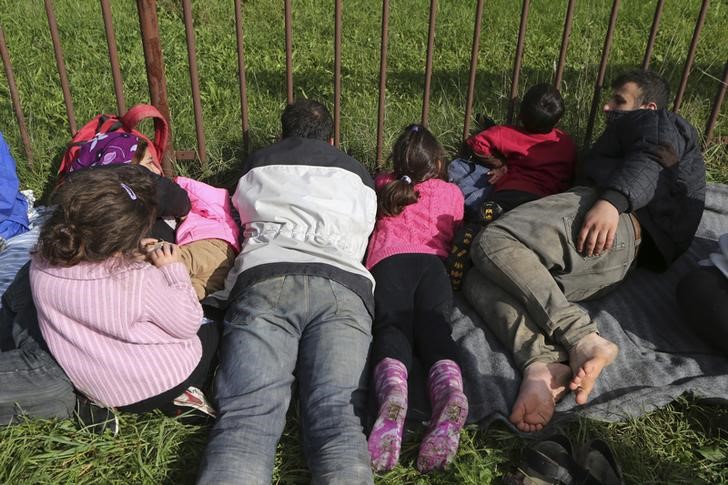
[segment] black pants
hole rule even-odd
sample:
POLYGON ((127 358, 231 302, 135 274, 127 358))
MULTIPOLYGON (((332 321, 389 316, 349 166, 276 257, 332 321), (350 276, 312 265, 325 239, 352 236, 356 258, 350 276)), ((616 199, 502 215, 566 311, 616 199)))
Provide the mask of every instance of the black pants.
POLYGON ((175 406, 173 404, 174 399, 181 395, 183 391, 192 386, 202 389, 206 381, 216 353, 220 336, 219 323, 207 323, 200 326, 197 335, 200 339, 202 346, 202 356, 199 363, 186 380, 176 386, 160 394, 129 405, 118 407, 120 411, 135 413, 143 413, 151 411, 155 409, 159 409, 166 413, 174 413, 175 406))
POLYGON ((716 267, 697 269, 683 277, 677 286, 677 299, 687 322, 696 333, 713 346, 728 355, 728 279, 716 267))
POLYGON ((381 360, 388 357, 401 361, 410 371, 414 351, 427 370, 437 361, 443 359, 457 360, 457 347, 451 335, 450 315, 452 306, 452 292, 449 279, 442 260, 435 255, 417 254, 402 254, 386 258, 372 268, 372 273, 376 281, 375 296, 375 309, 373 359, 375 365, 381 360))

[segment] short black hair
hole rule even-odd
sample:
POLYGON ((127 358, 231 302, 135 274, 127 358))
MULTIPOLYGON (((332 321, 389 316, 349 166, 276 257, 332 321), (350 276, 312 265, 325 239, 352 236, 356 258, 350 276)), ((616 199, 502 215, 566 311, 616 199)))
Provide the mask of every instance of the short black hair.
POLYGON ((638 69, 634 69, 623 73, 615 78, 611 84, 612 89, 617 89, 630 82, 634 82, 640 89, 641 95, 638 101, 640 105, 652 102, 656 104, 657 108, 661 109, 666 107, 669 101, 670 89, 669 83, 663 77, 652 71, 638 69))
POLYGON ((288 105, 284 110, 281 117, 282 131, 282 138, 297 137, 315 139, 327 141, 331 138, 333 126, 332 118, 327 108, 319 102, 312 100, 302 99, 288 105))
POLYGON ((521 104, 519 117, 528 132, 539 133, 549 133, 556 125, 562 116, 565 110, 563 100, 559 91, 549 84, 543 83, 535 85, 528 89, 521 104))

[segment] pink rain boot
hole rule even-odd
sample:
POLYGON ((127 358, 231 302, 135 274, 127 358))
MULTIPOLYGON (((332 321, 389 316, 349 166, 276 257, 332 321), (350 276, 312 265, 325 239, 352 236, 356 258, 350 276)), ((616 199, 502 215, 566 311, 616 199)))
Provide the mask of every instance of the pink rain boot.
POLYGON ((378 472, 392 470, 396 465, 399 458, 408 403, 407 396, 407 370, 403 362, 390 358, 384 358, 376 366, 374 370, 374 382, 378 406, 378 416, 368 440, 368 447, 372 463, 372 468, 378 472))
POLYGON ((459 366, 451 360, 439 360, 431 367, 428 378, 428 387, 432 411, 432 417, 420 447, 417 465, 419 471, 425 473, 442 468, 451 463, 457 451, 459 444, 460 432, 466 420, 468 413, 468 404, 467 399, 463 392, 462 375, 459 366))

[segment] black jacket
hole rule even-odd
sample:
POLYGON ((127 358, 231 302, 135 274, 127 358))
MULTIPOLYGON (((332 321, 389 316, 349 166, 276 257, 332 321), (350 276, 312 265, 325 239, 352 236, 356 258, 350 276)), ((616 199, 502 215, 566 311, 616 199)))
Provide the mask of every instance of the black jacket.
POLYGON ((593 145, 584 162, 584 171, 589 183, 601 189, 601 198, 610 202, 621 212, 634 212, 641 225, 646 243, 640 250, 639 261, 656 270, 664 270, 689 247, 699 224, 704 207, 706 185, 704 161, 698 144, 696 130, 684 119, 671 111, 641 109, 624 113, 608 125, 602 135, 593 145))

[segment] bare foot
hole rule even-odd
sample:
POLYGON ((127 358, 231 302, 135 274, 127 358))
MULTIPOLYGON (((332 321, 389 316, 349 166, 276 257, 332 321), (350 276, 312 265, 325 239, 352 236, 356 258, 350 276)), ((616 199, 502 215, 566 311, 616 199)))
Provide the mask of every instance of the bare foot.
POLYGON ((598 376, 605 367, 612 363, 619 351, 618 347, 613 343, 603 338, 596 333, 590 333, 578 341, 569 351, 570 365, 573 372, 573 376, 568 388, 575 392, 575 400, 577 404, 585 404, 598 376))
POLYGON ((552 418, 556 404, 567 391, 566 387, 571 377, 571 370, 568 365, 559 363, 550 363, 536 362, 529 365, 523 372, 523 377, 518 396, 513 407, 509 420, 522 432, 533 432, 541 430, 546 423, 552 418))

